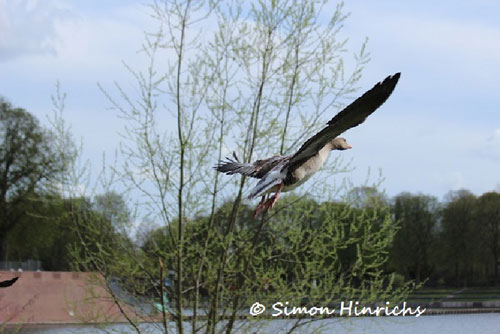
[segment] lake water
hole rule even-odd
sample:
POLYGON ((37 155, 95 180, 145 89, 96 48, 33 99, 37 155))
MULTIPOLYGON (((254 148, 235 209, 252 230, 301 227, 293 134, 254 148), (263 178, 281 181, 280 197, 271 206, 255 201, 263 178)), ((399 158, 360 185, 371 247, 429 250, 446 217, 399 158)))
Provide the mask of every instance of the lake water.
MULTIPOLYGON (((314 330, 323 329, 320 333, 362 334, 390 334, 394 333, 401 334, 418 334, 423 333, 456 334, 466 333, 483 334, 500 334, 500 314, 490 313, 488 314, 469 314, 411 317, 377 317, 341 318, 335 318, 316 321, 293 333, 318 333, 314 330)), ((135 332, 131 327, 120 324, 99 328, 88 326, 56 327, 46 327, 26 329, 21 330, 20 333, 82 334, 120 333, 130 334, 135 332)), ((293 325, 294 320, 287 319, 285 320, 262 320, 238 322, 240 329, 238 333, 252 334, 263 333, 286 333, 286 329, 293 325)), ((163 333, 159 324, 142 324, 141 328, 144 333, 158 334, 163 333)), ((186 323, 187 334, 191 324, 186 323)), ((176 333, 170 329, 169 333, 176 333)))

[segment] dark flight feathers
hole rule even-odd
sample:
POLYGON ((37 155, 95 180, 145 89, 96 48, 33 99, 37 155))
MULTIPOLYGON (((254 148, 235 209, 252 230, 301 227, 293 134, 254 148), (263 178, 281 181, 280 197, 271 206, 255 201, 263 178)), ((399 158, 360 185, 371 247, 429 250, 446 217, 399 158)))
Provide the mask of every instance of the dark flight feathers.
POLYGON ((1 281, 0 282, 0 288, 4 288, 12 286, 18 279, 20 277, 16 277, 14 278, 9 280, 1 281))
POLYGON ((364 122, 366 118, 385 102, 391 94, 395 87, 400 77, 400 73, 397 73, 392 76, 387 77, 384 81, 378 83, 372 88, 336 115, 328 122, 326 127, 315 135, 306 141, 292 157, 289 164, 289 170, 293 170, 302 164, 302 162, 317 154, 329 141, 335 138, 347 130, 356 126, 364 122))
POLYGON ((305 142, 294 155, 282 156, 274 156, 270 158, 256 161, 252 163, 241 163, 234 152, 233 155, 234 159, 226 158, 226 161, 222 161, 215 167, 217 171, 231 175, 237 173, 256 178, 262 178, 272 169, 280 163, 287 168, 289 174, 299 167, 310 158, 314 156, 329 142, 347 130, 356 126, 364 122, 366 118, 385 102, 391 94, 395 87, 400 77, 400 73, 396 73, 379 83, 337 114, 328 122, 326 127, 305 142))

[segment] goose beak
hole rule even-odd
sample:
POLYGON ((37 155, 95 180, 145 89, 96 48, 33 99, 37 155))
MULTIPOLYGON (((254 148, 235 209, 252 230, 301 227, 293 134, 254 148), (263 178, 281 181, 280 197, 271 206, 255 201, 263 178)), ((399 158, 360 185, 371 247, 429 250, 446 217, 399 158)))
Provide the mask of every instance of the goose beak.
POLYGON ((352 149, 352 146, 351 145, 347 145, 346 149, 352 149))

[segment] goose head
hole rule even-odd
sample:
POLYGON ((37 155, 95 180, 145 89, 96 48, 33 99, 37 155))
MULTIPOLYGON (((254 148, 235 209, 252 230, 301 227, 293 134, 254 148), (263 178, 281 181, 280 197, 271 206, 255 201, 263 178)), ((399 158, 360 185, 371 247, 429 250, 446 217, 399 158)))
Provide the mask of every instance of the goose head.
POLYGON ((347 142, 345 138, 338 137, 336 138, 335 138, 329 142, 331 150, 344 150, 353 148, 347 143, 347 142))

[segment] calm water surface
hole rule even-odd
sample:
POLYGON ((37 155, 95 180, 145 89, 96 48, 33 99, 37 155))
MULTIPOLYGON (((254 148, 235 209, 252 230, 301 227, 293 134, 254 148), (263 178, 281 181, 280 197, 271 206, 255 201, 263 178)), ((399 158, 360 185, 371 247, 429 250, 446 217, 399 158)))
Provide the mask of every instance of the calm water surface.
MULTIPOLYGON (((460 315, 422 316, 418 318, 410 317, 401 318, 395 317, 385 317, 377 318, 373 317, 353 318, 338 318, 315 321, 295 333, 314 333, 321 328, 321 333, 362 334, 390 334, 394 333, 403 334, 437 333, 442 334, 459 334, 463 333, 484 334, 500 334, 500 314, 462 314, 460 315)), ((113 325, 100 328, 86 326, 64 327, 50 327, 23 329, 20 333, 84 334, 119 333, 131 334, 136 333, 131 327, 123 325, 113 325)), ((239 333, 283 333, 294 324, 294 320, 260 320, 248 322, 239 322, 239 333)), ((144 333, 158 334, 163 333, 158 324, 145 324, 140 327, 144 333)), ((190 333, 190 324, 186 322, 187 333, 190 333)), ((176 333, 172 329, 169 333, 176 333)))

